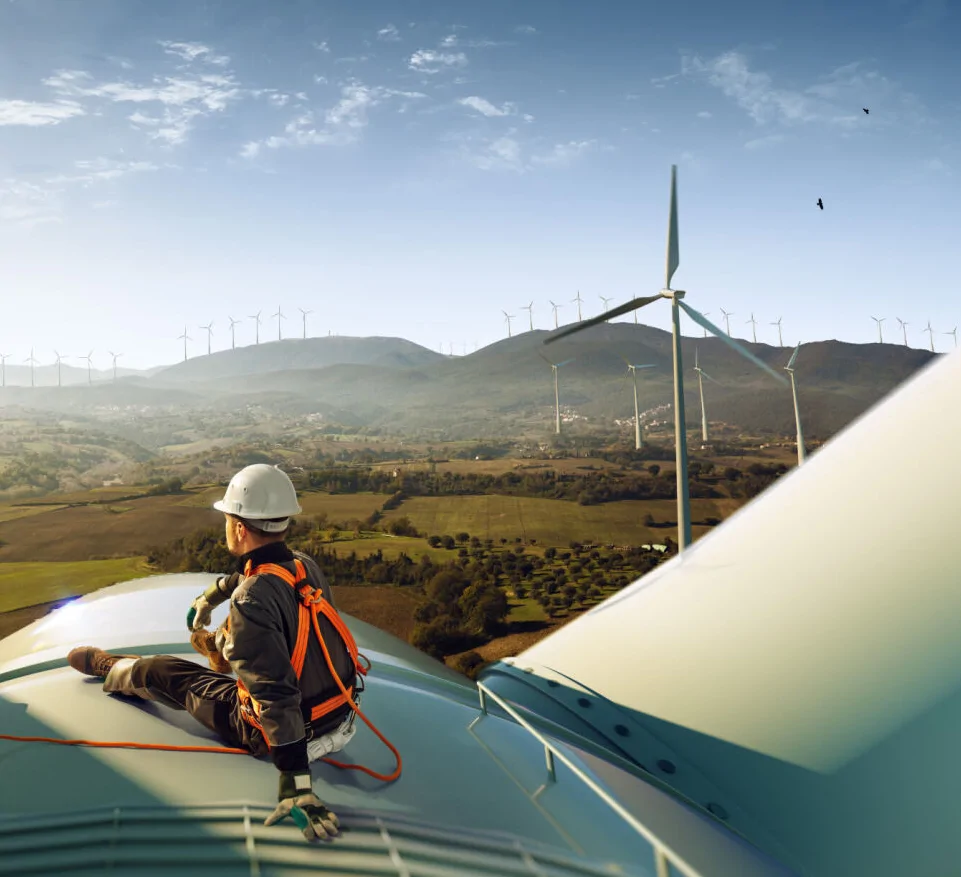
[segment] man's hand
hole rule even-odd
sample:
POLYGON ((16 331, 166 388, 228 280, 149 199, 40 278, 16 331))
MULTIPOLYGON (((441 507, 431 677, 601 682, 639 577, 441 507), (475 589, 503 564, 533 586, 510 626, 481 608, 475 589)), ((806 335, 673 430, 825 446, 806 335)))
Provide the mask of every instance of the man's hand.
POLYGON ((338 834, 339 821, 336 815, 328 809, 312 791, 310 772, 283 771, 280 776, 279 802, 275 810, 263 823, 267 826, 273 825, 290 815, 301 830, 307 840, 322 839, 338 834))
POLYGON ((187 615, 187 624, 188 630, 200 630, 206 627, 211 621, 211 614, 213 606, 207 601, 206 597, 202 594, 194 600, 189 609, 187 615))
POLYGON ((305 838, 309 841, 316 839, 322 840, 338 834, 339 818, 332 812, 312 792, 280 801, 275 810, 265 821, 266 826, 272 825, 290 815, 301 830, 305 838))

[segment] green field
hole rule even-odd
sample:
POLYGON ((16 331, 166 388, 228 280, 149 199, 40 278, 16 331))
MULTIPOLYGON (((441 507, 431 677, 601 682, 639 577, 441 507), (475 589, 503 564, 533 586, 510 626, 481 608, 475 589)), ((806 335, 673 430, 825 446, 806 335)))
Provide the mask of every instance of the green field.
POLYGON ((0 505, 0 522, 15 520, 40 514, 66 507, 61 505, 47 506, 26 506, 0 505))
POLYGON ((355 539, 340 539, 324 545, 325 549, 335 551, 342 556, 347 556, 351 551, 355 551, 359 557, 366 556, 380 550, 385 559, 395 559, 403 552, 416 561, 421 555, 426 554, 435 562, 445 562, 458 558, 458 549, 450 550, 430 547, 424 539, 407 537, 379 535, 355 539))
MULTIPOLYGON (((666 535, 676 540, 676 528, 649 528, 641 523, 649 512, 657 522, 676 521, 676 503, 672 500, 633 500, 583 506, 573 502, 547 499, 486 495, 453 497, 414 497, 384 516, 388 519, 406 515, 415 527, 428 535, 456 534, 466 532, 481 539, 536 539, 540 545, 566 546, 571 540, 632 545, 663 542, 666 535)), ((741 502, 736 500, 695 500, 691 502, 693 522, 708 517, 726 518, 741 502)), ((692 529, 695 538, 709 531, 710 527, 694 525, 692 529)))
POLYGON ((88 593, 105 586, 151 574, 142 557, 73 562, 28 562, 0 563, 0 613, 88 593))

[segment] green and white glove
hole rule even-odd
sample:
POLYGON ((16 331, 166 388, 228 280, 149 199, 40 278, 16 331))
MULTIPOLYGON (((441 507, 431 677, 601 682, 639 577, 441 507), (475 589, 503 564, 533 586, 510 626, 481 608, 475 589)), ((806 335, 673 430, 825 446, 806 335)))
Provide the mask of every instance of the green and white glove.
POLYGON ((323 840, 338 834, 339 818, 327 808, 313 792, 310 773, 282 772, 280 778, 279 803, 274 811, 264 822, 265 826, 273 825, 290 815, 308 841, 318 839, 323 840))
POLYGON ((194 600, 187 614, 187 626, 189 630, 199 630, 207 627, 211 621, 211 613, 213 608, 228 599, 243 577, 238 573, 234 573, 228 576, 219 577, 205 592, 194 600))

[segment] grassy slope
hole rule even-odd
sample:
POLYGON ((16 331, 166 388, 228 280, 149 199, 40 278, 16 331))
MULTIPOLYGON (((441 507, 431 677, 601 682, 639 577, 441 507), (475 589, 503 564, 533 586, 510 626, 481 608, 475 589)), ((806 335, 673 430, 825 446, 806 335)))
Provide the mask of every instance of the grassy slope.
POLYGON ((0 613, 88 593, 105 586, 151 574, 140 556, 109 560, 70 562, 39 562, 7 563, 0 564, 0 613))

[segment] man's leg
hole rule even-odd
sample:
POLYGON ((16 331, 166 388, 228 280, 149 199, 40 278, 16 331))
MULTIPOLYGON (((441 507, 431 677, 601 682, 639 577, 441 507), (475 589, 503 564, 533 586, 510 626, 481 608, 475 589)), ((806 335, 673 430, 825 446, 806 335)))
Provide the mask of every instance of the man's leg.
POLYGON ((268 750, 262 733, 245 722, 240 713, 236 682, 231 676, 212 671, 192 661, 166 655, 140 658, 122 658, 109 669, 103 687, 104 692, 134 696, 160 703, 175 709, 186 710, 197 720, 231 746, 245 748, 257 755, 265 754, 268 750))

